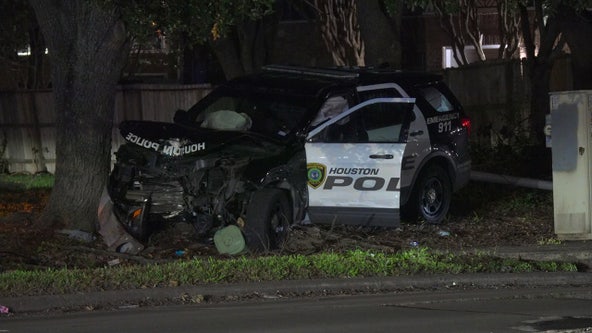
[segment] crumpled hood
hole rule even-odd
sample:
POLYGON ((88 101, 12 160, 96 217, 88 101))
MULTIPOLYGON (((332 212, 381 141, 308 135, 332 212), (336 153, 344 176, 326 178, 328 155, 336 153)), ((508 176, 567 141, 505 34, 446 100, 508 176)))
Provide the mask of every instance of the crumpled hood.
POLYGON ((217 150, 230 143, 239 143, 247 137, 258 140, 266 140, 258 135, 246 132, 234 131, 220 131, 202 128, 191 128, 172 123, 148 121, 124 121, 119 126, 121 135, 127 142, 152 150, 159 152, 163 155, 172 156, 179 156, 191 154, 199 155, 217 150))

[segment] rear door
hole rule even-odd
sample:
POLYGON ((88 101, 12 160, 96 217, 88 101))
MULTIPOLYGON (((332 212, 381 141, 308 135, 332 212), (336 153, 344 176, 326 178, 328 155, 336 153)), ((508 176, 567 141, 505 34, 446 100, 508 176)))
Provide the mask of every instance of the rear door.
POLYGON ((329 223, 394 226, 399 223, 399 210, 401 163, 406 144, 407 133, 413 110, 415 100, 411 98, 376 98, 364 102, 330 119, 309 133, 305 146, 307 159, 309 206, 309 213, 314 223, 329 223))

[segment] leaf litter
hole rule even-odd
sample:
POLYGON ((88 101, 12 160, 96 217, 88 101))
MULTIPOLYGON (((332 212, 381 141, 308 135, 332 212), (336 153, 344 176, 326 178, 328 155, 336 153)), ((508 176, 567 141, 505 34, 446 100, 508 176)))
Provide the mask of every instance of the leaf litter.
MULTIPOLYGON (((391 253, 411 247, 420 246, 438 250, 460 251, 503 246, 516 246, 537 244, 554 241, 552 193, 548 191, 486 185, 471 183, 467 189, 455 194, 448 217, 441 225, 426 224, 420 221, 412 223, 404 221, 396 228, 380 228, 334 225, 294 225, 286 244, 274 254, 310 254, 326 251, 369 250, 391 253)), ((211 239, 196 239, 190 228, 181 225, 167 227, 152 235, 146 244, 146 249, 135 256, 108 251, 100 238, 87 243, 78 242, 62 234, 37 230, 33 224, 47 203, 50 190, 29 190, 25 191, 0 191, 0 272, 15 269, 31 270, 53 268, 90 268, 134 264, 146 264, 201 257, 225 257, 217 252, 211 239)))

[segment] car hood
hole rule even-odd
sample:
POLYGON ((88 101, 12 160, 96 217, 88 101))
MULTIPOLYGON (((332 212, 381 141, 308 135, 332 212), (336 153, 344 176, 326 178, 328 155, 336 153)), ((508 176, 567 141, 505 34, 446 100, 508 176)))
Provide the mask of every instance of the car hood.
POLYGON ((273 142, 273 140, 259 134, 245 131, 223 131, 204 128, 183 126, 174 123, 145 121, 124 121, 119 126, 121 135, 129 143, 151 150, 158 152, 163 155, 169 156, 200 155, 219 150, 224 146, 240 144, 273 142))

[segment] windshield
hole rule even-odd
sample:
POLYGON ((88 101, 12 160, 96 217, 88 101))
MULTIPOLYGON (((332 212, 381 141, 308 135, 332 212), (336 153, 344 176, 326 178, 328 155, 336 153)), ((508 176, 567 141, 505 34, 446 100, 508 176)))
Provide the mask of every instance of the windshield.
POLYGON ((189 110, 189 119, 199 127, 227 131, 247 131, 279 139, 286 137, 301 125, 306 116, 309 109, 310 100, 306 98, 275 94, 263 94, 250 91, 248 92, 231 90, 226 88, 217 90, 189 110))

